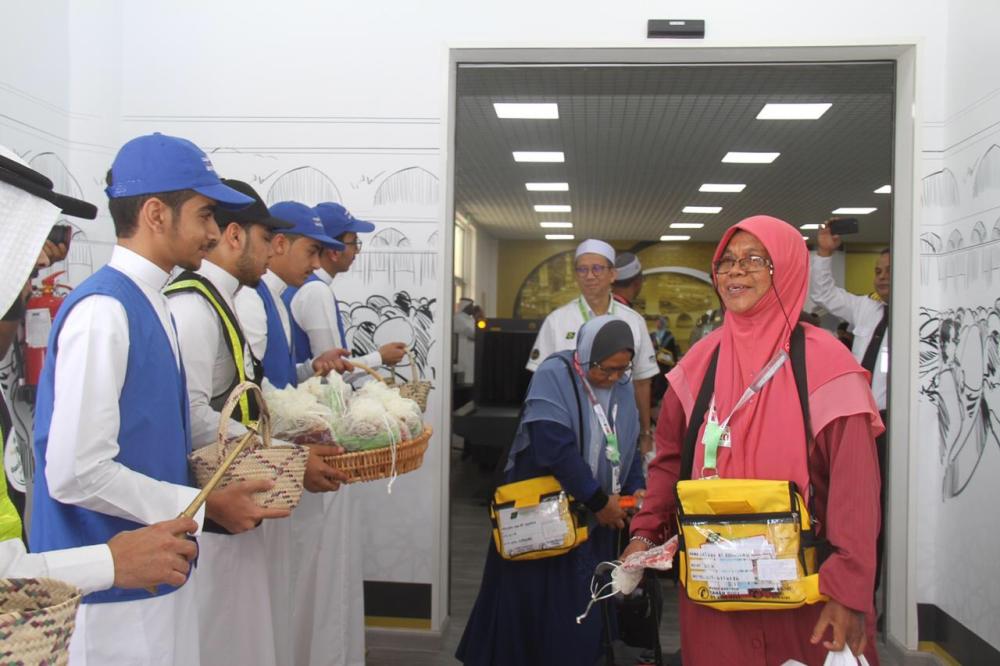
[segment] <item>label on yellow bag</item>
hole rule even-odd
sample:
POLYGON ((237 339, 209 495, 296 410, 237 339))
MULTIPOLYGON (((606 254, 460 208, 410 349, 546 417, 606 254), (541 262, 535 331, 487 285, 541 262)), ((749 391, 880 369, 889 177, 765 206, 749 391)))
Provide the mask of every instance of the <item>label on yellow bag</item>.
POLYGON ((818 576, 811 568, 812 554, 804 545, 803 536, 811 533, 811 524, 803 501, 790 482, 729 479, 681 481, 677 488, 679 509, 678 518, 681 536, 681 581, 690 600, 722 610, 741 610, 796 607, 821 600, 818 590, 818 576))
POLYGON ((561 514, 566 506, 565 494, 561 494, 542 498, 538 505, 524 508, 511 507, 497 509, 497 521, 502 541, 509 556, 516 556, 526 552, 560 547, 564 545, 569 528, 566 517, 561 514))

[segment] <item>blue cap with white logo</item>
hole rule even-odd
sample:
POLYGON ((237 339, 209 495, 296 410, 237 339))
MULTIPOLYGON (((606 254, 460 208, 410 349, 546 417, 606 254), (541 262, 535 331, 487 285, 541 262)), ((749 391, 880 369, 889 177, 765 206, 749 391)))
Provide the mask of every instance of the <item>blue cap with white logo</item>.
POLYGON ((111 182, 105 190, 110 199, 178 191, 190 189, 217 202, 225 208, 240 209, 253 203, 254 199, 222 183, 207 155, 193 143, 186 139, 155 133, 132 139, 119 149, 111 168, 111 182))
POLYGON ((327 235, 335 238, 347 232, 362 233, 372 232, 376 226, 369 222, 357 219, 341 204, 334 202, 323 202, 314 207, 322 222, 327 235))
POLYGON ((328 248, 340 251, 345 249, 344 244, 327 235, 320 219, 313 208, 301 203, 293 201, 284 201, 272 205, 268 210, 273 217, 292 223, 293 227, 277 232, 283 234, 304 236, 320 243, 328 248))

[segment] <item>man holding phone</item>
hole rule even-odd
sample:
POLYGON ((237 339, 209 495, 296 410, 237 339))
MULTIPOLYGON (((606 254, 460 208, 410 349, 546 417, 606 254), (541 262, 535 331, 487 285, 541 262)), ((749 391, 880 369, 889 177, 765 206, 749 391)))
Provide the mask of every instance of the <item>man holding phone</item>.
MULTIPOLYGON (((816 252, 810 259, 810 298, 833 314, 847 321, 849 329, 854 337, 851 353, 872 375, 872 389, 883 422, 887 423, 887 376, 889 368, 889 345, 888 324, 891 284, 890 249, 882 250, 875 264, 873 286, 878 299, 851 293, 836 285, 831 270, 833 252, 841 246, 841 234, 856 233, 858 229, 857 219, 836 219, 827 221, 818 231, 816 252)), ((885 432, 876 439, 881 481, 882 525, 885 519, 885 472, 887 439, 885 432)), ((877 560, 875 588, 879 586, 884 546, 884 528, 879 535, 876 548, 877 560)))

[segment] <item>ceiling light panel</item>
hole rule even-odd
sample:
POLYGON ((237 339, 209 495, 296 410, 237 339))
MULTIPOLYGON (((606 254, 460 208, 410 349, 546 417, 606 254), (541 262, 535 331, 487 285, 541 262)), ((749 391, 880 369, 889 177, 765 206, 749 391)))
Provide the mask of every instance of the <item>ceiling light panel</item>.
POLYGON ((525 186, 528 191, 557 191, 564 192, 569 190, 569 186, 568 183, 562 182, 536 182, 532 183, 526 183, 525 186))
POLYGON ((691 236, 689 235, 660 235, 660 241, 668 242, 671 241, 686 241, 690 240, 691 236))
POLYGON ((539 222, 540 227, 545 228, 573 228, 573 223, 566 221, 550 221, 546 222, 539 222))
POLYGON ((565 156, 563 151, 513 151, 513 157, 515 162, 528 163, 561 163, 565 162, 565 156))
POLYGON ((874 193, 879 194, 891 194, 891 185, 887 184, 875 190, 874 189, 874 193))
POLYGON ((866 215, 874 212, 878 209, 874 207, 842 207, 832 211, 832 214, 837 215, 866 215))
POLYGON ((755 118, 762 120, 814 120, 822 117, 833 104, 827 103, 796 103, 792 104, 778 103, 769 103, 764 106, 755 118))
POLYGON ((494 107, 497 117, 503 119, 559 119, 558 104, 554 103, 494 103, 494 107))
POLYGON ((700 229, 706 226, 702 223, 671 223, 668 228, 675 229, 700 229))
POLYGON ((699 189, 700 192, 731 193, 738 193, 743 191, 747 185, 743 184, 729 184, 707 183, 701 185, 699 189))
POLYGON ((780 153, 776 152, 738 152, 730 151, 723 157, 722 162, 727 163, 767 164, 774 162, 779 157, 780 153))
POLYGON ((544 213, 568 213, 572 211, 571 205, 561 204, 538 204, 534 206, 535 212, 544 213))
POLYGON ((799 226, 800 230, 808 231, 809 230, 819 230, 820 225, 816 223, 812 223, 810 224, 804 224, 799 226))
POLYGON ((574 234, 546 234, 545 237, 546 240, 572 240, 575 238, 574 234))
POLYGON ((698 214, 719 214, 722 210, 722 206, 696 206, 690 205, 684 207, 682 211, 683 213, 698 214))

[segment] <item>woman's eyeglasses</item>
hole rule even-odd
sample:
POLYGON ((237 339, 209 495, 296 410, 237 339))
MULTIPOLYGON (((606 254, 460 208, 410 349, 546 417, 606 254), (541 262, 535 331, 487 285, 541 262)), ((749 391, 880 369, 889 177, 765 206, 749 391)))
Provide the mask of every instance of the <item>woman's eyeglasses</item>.
POLYGON ((591 364, 591 367, 597 369, 605 378, 619 377, 623 377, 631 373, 634 365, 630 363, 624 366, 604 366, 596 362, 591 364))
POLYGON ((752 273, 762 271, 771 268, 772 264, 770 260, 764 257, 756 255, 749 255, 740 259, 730 258, 724 258, 714 263, 714 271, 716 275, 726 275, 738 266, 743 271, 747 273, 752 273))

